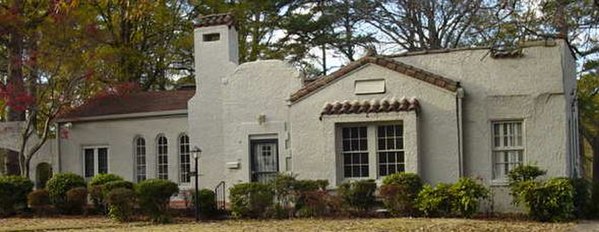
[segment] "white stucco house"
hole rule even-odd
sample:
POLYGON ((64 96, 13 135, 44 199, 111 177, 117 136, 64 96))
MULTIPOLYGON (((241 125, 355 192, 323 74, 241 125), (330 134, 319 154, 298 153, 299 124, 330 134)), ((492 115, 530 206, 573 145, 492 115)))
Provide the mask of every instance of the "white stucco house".
POLYGON ((494 190, 493 211, 509 211, 511 199, 505 186, 506 173, 518 164, 535 164, 548 171, 548 176, 578 176, 580 163, 578 159, 578 114, 576 104, 575 61, 567 43, 561 40, 525 42, 518 50, 498 51, 487 48, 467 48, 404 53, 393 56, 368 55, 330 74, 308 82, 289 64, 276 59, 239 64, 237 32, 232 18, 227 14, 202 17, 195 29, 196 90, 177 90, 162 92, 146 92, 95 99, 58 120, 59 138, 51 143, 53 152, 49 161, 57 172, 73 172, 88 177, 104 172, 115 173, 135 182, 148 178, 172 179, 184 188, 192 188, 193 178, 188 175, 193 169, 189 149, 197 146, 203 150, 200 156, 200 187, 213 188, 223 180, 228 186, 243 182, 266 181, 281 172, 297 174, 300 179, 328 179, 332 189, 344 182, 359 179, 380 179, 389 174, 402 171, 418 173, 427 183, 453 182, 463 175, 477 177, 494 190))

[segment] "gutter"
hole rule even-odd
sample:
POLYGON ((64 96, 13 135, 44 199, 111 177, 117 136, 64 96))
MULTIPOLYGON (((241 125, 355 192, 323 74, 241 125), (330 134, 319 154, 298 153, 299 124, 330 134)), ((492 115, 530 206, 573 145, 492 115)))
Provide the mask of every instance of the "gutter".
POLYGON ((55 121, 59 123, 66 122, 79 122, 96 121, 113 120, 120 119, 143 118, 149 117, 168 116, 187 116, 188 112, 186 108, 182 110, 156 111, 150 112, 135 113, 123 114, 113 114, 98 116, 85 117, 77 118, 62 118, 55 121))
POLYGON ((56 168, 57 170, 54 172, 52 173, 60 173, 62 172, 61 163, 61 139, 61 124, 59 123, 55 123, 56 131, 56 163, 57 161, 56 168))
POLYGON ((463 145, 463 105, 464 91, 459 82, 457 84, 458 87, 456 93, 456 111, 457 125, 458 147, 458 161, 459 177, 463 177, 464 175, 464 168, 463 145))

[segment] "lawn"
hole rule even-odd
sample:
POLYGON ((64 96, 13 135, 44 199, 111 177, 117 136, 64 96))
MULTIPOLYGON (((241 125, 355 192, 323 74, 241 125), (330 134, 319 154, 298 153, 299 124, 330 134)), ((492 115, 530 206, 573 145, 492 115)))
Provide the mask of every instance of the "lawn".
POLYGON ((24 219, 11 218, 7 219, 0 219, 0 231, 41 231, 48 230, 97 231, 125 231, 129 232, 138 231, 283 231, 287 232, 294 231, 441 231, 445 232, 454 231, 567 231, 574 229, 575 223, 540 223, 525 221, 470 220, 458 219, 397 218, 387 219, 307 219, 256 221, 250 220, 233 220, 195 223, 188 220, 178 220, 175 224, 161 225, 154 225, 142 222, 119 224, 104 218, 63 218, 41 219, 24 219))

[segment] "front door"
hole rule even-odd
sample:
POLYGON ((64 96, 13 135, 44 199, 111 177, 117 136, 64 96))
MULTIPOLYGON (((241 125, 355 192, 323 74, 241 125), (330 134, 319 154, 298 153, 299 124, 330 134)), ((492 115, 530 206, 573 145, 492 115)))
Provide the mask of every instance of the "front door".
POLYGON ((253 182, 258 182, 265 183, 275 178, 278 172, 278 148, 276 139, 269 140, 251 140, 251 178, 253 182))

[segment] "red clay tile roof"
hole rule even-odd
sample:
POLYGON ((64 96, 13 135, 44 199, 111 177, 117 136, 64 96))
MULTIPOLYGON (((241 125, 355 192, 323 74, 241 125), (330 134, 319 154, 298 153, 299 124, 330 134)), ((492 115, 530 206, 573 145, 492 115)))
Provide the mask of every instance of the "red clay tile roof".
POLYGON ((321 117, 324 115, 355 114, 364 113, 395 112, 404 111, 419 111, 420 106, 418 100, 415 98, 408 99, 404 98, 400 99, 392 98, 390 99, 376 99, 366 100, 358 101, 360 100, 338 102, 340 101, 331 102, 333 103, 328 102, 324 105, 321 113, 321 117))
POLYGON ((406 75, 411 77, 431 84, 450 91, 456 91, 458 86, 458 82, 407 64, 385 57, 377 57, 367 56, 349 64, 334 72, 326 76, 320 78, 307 84, 302 88, 290 96, 290 101, 295 102, 305 97, 311 93, 320 90, 330 83, 363 66, 367 64, 374 64, 406 75))
POLYGON ((224 13, 220 14, 215 14, 203 16, 198 17, 198 23, 195 24, 195 27, 204 27, 220 25, 234 26, 235 25, 235 21, 233 16, 229 13, 224 13))
POLYGON ((82 105, 67 112, 59 117, 61 119, 73 119, 89 117, 125 114, 151 112, 179 110, 186 110, 188 101, 194 94, 196 90, 174 90, 172 91, 162 91, 136 92, 123 95, 108 95, 90 99, 82 105))

